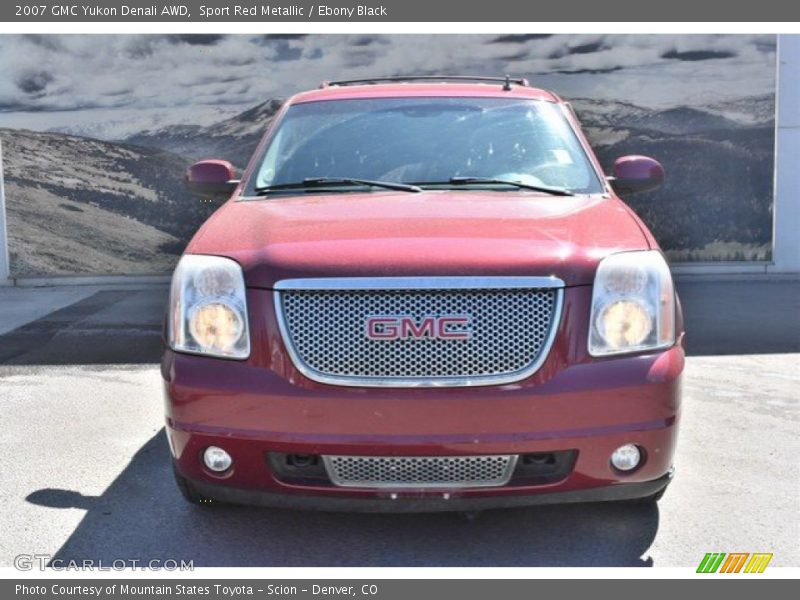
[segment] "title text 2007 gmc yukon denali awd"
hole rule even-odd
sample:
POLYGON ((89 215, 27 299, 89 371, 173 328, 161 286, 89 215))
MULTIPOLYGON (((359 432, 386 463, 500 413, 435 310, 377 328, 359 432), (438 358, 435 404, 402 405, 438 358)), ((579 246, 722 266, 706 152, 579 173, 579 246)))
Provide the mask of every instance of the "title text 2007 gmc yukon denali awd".
POLYGON ((657 499, 670 481, 680 402, 680 378, 684 363, 682 317, 667 264, 650 231, 616 195, 651 189, 662 183, 664 171, 656 160, 636 155, 617 159, 612 177, 605 177, 569 105, 553 94, 510 78, 406 78, 404 82, 382 80, 335 82, 290 98, 274 119, 240 181, 229 162, 205 160, 190 167, 186 182, 197 194, 230 196, 192 239, 174 273, 166 326, 167 349, 163 358, 168 437, 179 489, 192 502, 220 501, 333 510, 413 511, 462 510, 558 502, 657 499))

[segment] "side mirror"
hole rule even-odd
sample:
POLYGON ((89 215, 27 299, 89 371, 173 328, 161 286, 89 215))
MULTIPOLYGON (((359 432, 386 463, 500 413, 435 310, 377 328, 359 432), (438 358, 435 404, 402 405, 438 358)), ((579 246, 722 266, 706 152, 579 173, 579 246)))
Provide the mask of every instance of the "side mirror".
POLYGON ((644 156, 632 155, 619 158, 615 161, 613 169, 613 177, 609 177, 609 182, 616 193, 622 195, 654 190, 663 184, 665 175, 663 167, 657 160, 644 156))
POLYGON ((240 182, 236 179, 235 167, 228 161, 209 159, 194 163, 186 172, 185 182, 189 190, 194 194, 205 197, 211 197, 219 195, 230 195, 240 182))

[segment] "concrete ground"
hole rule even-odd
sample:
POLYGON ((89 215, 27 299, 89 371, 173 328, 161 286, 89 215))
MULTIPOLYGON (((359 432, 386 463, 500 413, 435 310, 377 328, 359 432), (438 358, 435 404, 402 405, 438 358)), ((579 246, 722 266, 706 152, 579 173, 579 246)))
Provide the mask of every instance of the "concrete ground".
POLYGON ((15 554, 50 554, 65 559, 194 559, 196 566, 303 565, 435 566, 439 565, 530 566, 542 565, 695 566, 707 551, 774 552, 773 566, 800 566, 798 494, 800 490, 798 421, 800 413, 800 283, 796 282, 685 283, 680 285, 689 334, 681 436, 676 459, 677 477, 658 507, 605 504, 557 506, 485 512, 473 523, 454 515, 369 515, 312 513, 227 506, 195 507, 184 504, 172 483, 164 434, 158 369, 159 331, 166 291, 164 287, 63 292, 44 291, 56 312, 42 313, 38 294, 17 296, 32 305, 27 324, 18 306, 0 289, 0 307, 16 306, 12 318, 0 312, 0 317, 0 395, 3 429, 0 439, 0 500, 5 509, 0 544, 0 566, 12 565, 15 554))
POLYGON ((122 286, 110 287, 87 286, 40 288, 0 288, 0 364, 56 365, 61 364, 137 364, 158 362, 161 350, 161 331, 168 291, 167 285, 149 285, 141 287, 122 286))
POLYGON ((34 321, 95 294, 102 289, 96 286, 56 286, 43 288, 16 287, 0 288, 0 336, 29 322, 34 321))

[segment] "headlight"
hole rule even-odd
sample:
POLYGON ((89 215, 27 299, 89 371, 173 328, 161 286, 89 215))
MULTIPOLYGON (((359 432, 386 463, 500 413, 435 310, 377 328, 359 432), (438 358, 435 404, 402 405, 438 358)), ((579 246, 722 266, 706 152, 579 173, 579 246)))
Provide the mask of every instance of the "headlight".
POLYGON ((675 343, 675 297, 673 283, 669 269, 661 253, 656 251, 637 251, 610 255, 601 261, 596 274, 593 289, 588 350, 591 355, 598 356, 636 352, 668 347, 675 343))
POLYGON ((168 332, 169 347, 177 351, 240 359, 248 358, 250 347, 244 279, 241 267, 235 261, 221 257, 198 255, 186 255, 181 258, 173 276, 170 297, 170 314, 168 332))

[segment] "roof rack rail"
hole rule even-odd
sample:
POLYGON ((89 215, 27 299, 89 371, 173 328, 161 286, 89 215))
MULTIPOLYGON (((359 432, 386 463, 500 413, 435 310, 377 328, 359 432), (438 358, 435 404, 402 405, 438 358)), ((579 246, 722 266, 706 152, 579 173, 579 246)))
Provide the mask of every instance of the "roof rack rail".
POLYGON ((321 88, 336 86, 342 86, 366 84, 376 84, 394 82, 421 81, 438 81, 442 82, 451 81, 456 81, 463 82, 467 81, 482 82, 494 82, 503 84, 503 89, 507 91, 511 89, 512 84, 527 87, 531 86, 526 78, 513 78, 508 75, 501 77, 475 76, 446 76, 424 75, 412 75, 410 76, 398 76, 380 77, 322 82, 321 88))

